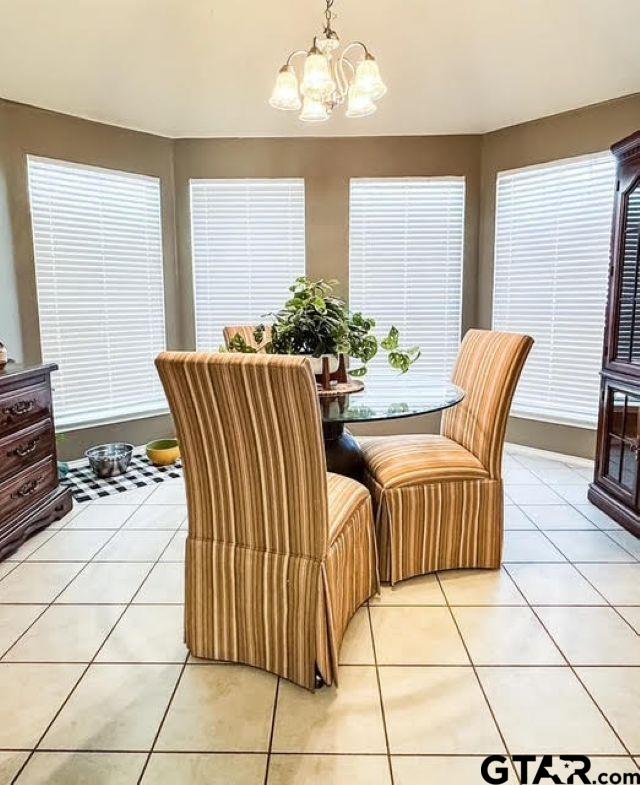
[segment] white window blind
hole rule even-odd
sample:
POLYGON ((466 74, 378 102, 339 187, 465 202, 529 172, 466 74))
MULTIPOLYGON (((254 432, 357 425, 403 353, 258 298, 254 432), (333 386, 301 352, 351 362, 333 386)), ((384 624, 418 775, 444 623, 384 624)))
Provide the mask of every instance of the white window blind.
POLYGON ((280 309, 290 295, 288 289, 296 278, 305 274, 305 192, 303 179, 215 179, 217 180, 191 180, 192 254, 194 273, 196 328, 196 344, 198 349, 216 351, 223 342, 222 329, 227 325, 258 324, 265 314, 280 309))
POLYGON ((536 340, 514 398, 513 413, 549 421, 591 426, 596 423, 608 273, 609 247, 615 172, 614 160, 609 152, 498 174, 496 207, 493 322, 494 329, 529 334, 536 340))
POLYGON ((60 369, 53 377, 57 425, 67 427, 167 410, 166 401, 154 365, 155 356, 165 348, 163 267, 159 179, 28 156, 28 171, 43 361, 57 363, 60 369))
MULTIPOLYGON (((449 380, 459 346, 461 325, 465 184, 464 178, 351 179, 350 191, 350 307, 376 319, 376 333, 381 339, 393 324, 399 329, 402 348, 418 345, 423 353, 404 380, 403 384, 420 387, 424 382, 449 380)), ((389 366, 382 350, 371 364, 369 374, 377 380, 390 379, 398 374, 389 366)))

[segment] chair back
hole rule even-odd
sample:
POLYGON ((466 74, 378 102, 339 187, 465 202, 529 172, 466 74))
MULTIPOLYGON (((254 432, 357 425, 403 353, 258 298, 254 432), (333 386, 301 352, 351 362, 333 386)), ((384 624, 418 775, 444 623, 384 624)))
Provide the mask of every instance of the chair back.
POLYGON ((326 466, 316 385, 308 359, 300 357, 235 353, 164 352, 155 360, 175 422, 184 466, 189 516, 189 535, 194 538, 229 543, 244 547, 286 554, 323 558, 327 548, 328 527, 326 466))
POLYGON ((464 401, 442 414, 441 434, 459 443, 476 456, 494 479, 501 476, 502 455, 507 421, 515 389, 528 354, 533 344, 533 339, 526 335, 480 330, 468 330, 461 345, 453 375, 453 382, 464 390, 466 394, 464 401))
POLYGON ((256 328, 254 325, 240 325, 238 326, 225 326, 223 330, 225 344, 228 348, 232 339, 237 335, 240 335, 248 346, 260 350, 262 346, 271 340, 271 328, 266 325, 262 343, 260 345, 255 341, 254 332, 256 328))

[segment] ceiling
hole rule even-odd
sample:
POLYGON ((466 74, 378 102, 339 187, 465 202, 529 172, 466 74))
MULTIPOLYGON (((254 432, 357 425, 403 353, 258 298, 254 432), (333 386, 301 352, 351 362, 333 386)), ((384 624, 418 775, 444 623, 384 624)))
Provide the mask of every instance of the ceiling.
POLYGON ((340 108, 328 124, 301 124, 294 113, 276 112, 267 103, 275 73, 291 50, 307 46, 323 22, 324 0, 54 0, 0 0, 0 97, 101 121, 173 137, 435 134, 483 132, 640 91, 640 51, 637 28, 638 0, 335 0, 335 26, 343 41, 363 39, 376 55, 389 91, 374 116, 349 121, 340 108))

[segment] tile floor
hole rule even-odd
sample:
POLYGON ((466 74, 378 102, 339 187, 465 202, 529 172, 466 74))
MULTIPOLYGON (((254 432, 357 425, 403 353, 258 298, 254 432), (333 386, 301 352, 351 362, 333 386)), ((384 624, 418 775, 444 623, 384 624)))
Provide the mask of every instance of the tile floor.
POLYGON ((588 464, 510 448, 505 459, 506 531, 504 566, 500 571, 460 571, 422 577, 383 591, 355 614, 341 650, 340 687, 311 694, 269 674, 246 667, 193 661, 182 644, 183 558, 186 523, 184 487, 177 481, 78 506, 59 524, 35 536, 0 567, 0 784, 182 785, 314 785, 425 785, 481 783, 480 760, 490 753, 581 753, 593 755, 594 771, 637 772, 640 755, 640 543, 586 501, 586 489, 591 470, 588 464))

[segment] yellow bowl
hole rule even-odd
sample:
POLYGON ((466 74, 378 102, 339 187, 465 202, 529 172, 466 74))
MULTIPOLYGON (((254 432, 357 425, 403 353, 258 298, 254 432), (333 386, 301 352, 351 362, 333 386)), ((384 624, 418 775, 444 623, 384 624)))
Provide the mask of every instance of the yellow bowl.
POLYGON ((145 446, 147 456, 152 463, 157 466, 165 466, 173 464, 180 459, 180 451, 177 439, 161 439, 150 442, 145 446))

